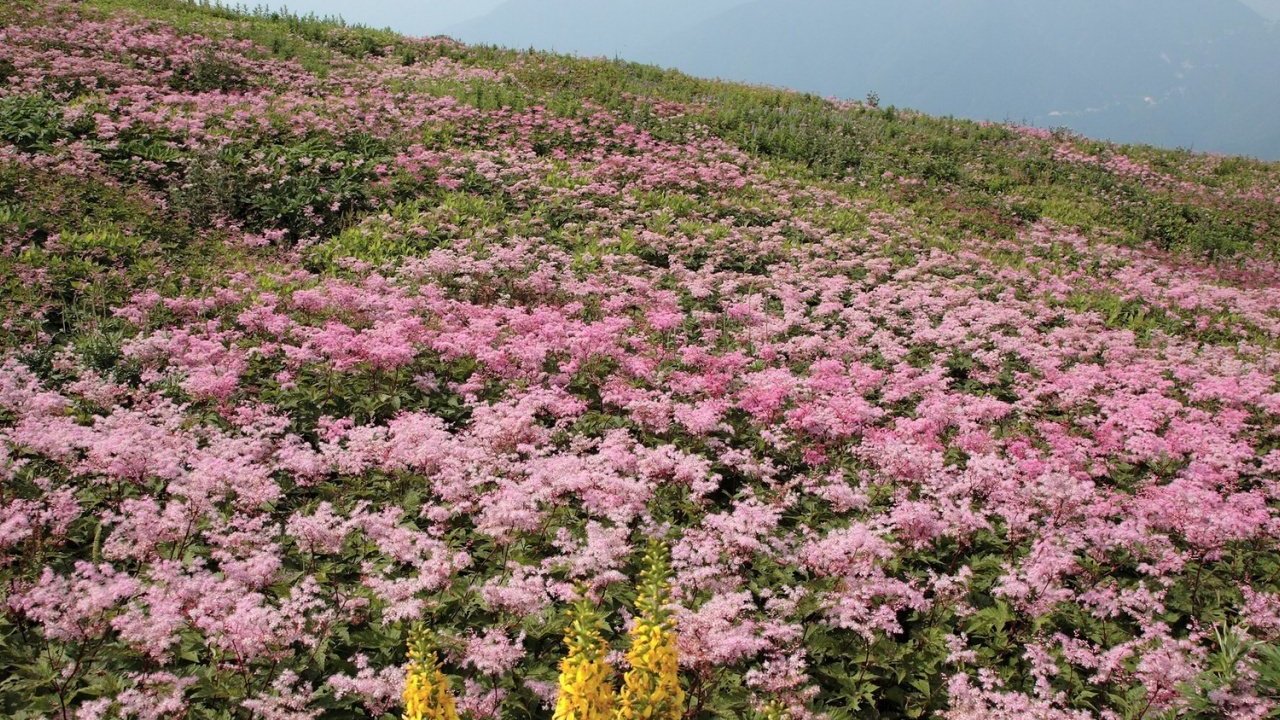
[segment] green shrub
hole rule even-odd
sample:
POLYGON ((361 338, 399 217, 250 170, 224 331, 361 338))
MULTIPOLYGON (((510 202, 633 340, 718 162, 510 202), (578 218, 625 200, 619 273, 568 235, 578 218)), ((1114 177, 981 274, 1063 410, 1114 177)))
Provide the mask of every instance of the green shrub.
POLYGON ((1210 260, 1235 256, 1249 251, 1257 243, 1252 228, 1243 225, 1236 219, 1211 209, 1184 204, 1163 196, 1157 196, 1146 201, 1136 214, 1137 232, 1140 239, 1152 243, 1163 250, 1187 252, 1210 260))
POLYGON ((241 66, 218 52, 207 50, 196 61, 176 67, 170 80, 170 86, 179 91, 186 92, 203 92, 220 91, 227 92, 246 89, 250 84, 248 75, 241 66))
POLYGON ((325 139, 313 139, 290 145, 274 144, 260 147, 234 146, 195 161, 188 171, 185 183, 174 191, 173 200, 176 207, 199 226, 224 217, 241 222, 246 229, 257 232, 270 229, 285 230, 294 240, 313 235, 328 235, 347 225, 354 216, 370 209, 375 192, 376 166, 388 159, 379 143, 369 138, 352 139, 351 149, 325 139))
POLYGON ((62 108, 55 100, 39 95, 20 95, 0 98, 0 140, 10 143, 27 152, 47 150, 56 142, 69 136, 62 124, 62 108))

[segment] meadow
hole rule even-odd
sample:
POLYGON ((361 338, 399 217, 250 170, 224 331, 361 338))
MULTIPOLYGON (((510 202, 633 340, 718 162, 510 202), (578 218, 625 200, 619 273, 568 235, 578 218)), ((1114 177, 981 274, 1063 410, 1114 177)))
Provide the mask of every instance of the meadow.
POLYGON ((637 608, 662 605, 675 637, 683 716, 701 718, 1056 720, 1280 717, 1280 164, 1091 141, 1068 132, 931 117, 903 109, 705 80, 640 65, 410 38, 330 21, 167 0, 17 0, 0 5, 0 716, 17 720, 394 718, 401 716, 411 642, 425 628, 462 718, 552 718, 570 608, 586 599, 619 676, 637 608), (646 550, 665 547, 669 599, 645 595, 646 550))

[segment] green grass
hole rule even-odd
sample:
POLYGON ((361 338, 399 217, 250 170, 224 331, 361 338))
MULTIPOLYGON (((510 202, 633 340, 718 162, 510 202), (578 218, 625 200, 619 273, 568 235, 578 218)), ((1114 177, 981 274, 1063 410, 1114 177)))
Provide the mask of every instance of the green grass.
MULTIPOLYGON (((1104 228, 1119 230, 1119 241, 1219 260, 1250 256, 1280 258, 1280 206, 1231 198, 1233 193, 1276 179, 1277 165, 1240 158, 1219 158, 1139 146, 1116 147, 1059 133, 1050 142, 1026 138, 1004 127, 863 104, 838 105, 815 95, 691 77, 679 72, 624 61, 574 58, 542 52, 522 53, 495 47, 424 46, 389 31, 345 24, 335 19, 221 5, 204 0, 88 0, 88 5, 109 12, 125 11, 173 24, 183 30, 253 40, 276 57, 296 59, 310 70, 324 75, 342 59, 390 55, 415 63, 423 52, 442 54, 464 65, 506 70, 515 80, 501 84, 442 82, 411 88, 427 94, 449 94, 481 109, 545 107, 552 113, 580 119, 601 106, 661 138, 683 140, 707 130, 771 164, 770 171, 829 186, 850 197, 908 208, 957 241, 976 234, 1010 238, 1019 228, 1043 218, 1092 233, 1104 228), (1224 197, 1183 197, 1179 190, 1147 189, 1136 181, 1088 165, 1073 165, 1054 160, 1052 151, 1057 143, 1073 143, 1082 153, 1123 153, 1174 179, 1202 182, 1207 192, 1220 192, 1224 197), (687 104, 689 113, 674 119, 655 111, 658 100, 687 104), (889 174, 923 182, 903 190, 885 179, 889 174)), ((37 98, 0 109, 0 130, 32 144, 50 140, 28 126, 42 111, 37 98)))

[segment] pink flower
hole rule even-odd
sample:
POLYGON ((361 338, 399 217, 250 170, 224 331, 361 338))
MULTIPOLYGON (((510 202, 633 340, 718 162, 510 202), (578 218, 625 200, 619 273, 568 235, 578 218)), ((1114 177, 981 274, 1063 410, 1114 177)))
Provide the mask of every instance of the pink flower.
POLYGON ((523 632, 514 638, 502 631, 490 628, 479 634, 473 634, 467 640, 463 664, 487 675, 503 675, 510 672, 525 654, 523 643, 525 636, 523 632))

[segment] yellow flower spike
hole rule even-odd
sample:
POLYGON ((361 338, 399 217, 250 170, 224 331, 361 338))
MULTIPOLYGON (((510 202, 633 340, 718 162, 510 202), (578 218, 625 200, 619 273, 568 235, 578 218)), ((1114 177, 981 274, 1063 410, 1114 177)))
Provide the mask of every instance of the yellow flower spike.
POLYGON ((789 717, 785 706, 780 701, 774 700, 769 703, 765 708, 763 714, 763 720, 785 720, 789 717))
POLYGON ((408 653, 410 659, 403 698, 404 706, 403 720, 459 720, 448 679, 441 670, 435 649, 428 632, 420 628, 415 628, 410 639, 408 653))
POLYGON ((678 653, 674 621, 668 607, 670 602, 669 573, 665 547, 656 542, 651 544, 646 554, 640 592, 636 602, 638 615, 630 633, 631 644, 627 656, 630 668, 624 676, 615 720, 678 720, 684 716, 685 695, 679 681, 678 653))
POLYGON ((553 720, 609 720, 612 716, 615 698, 612 680, 613 672, 607 661, 608 646, 603 637, 604 622, 596 608, 585 598, 575 604, 571 622, 566 632, 565 642, 569 652, 560 665, 559 690, 553 720))

